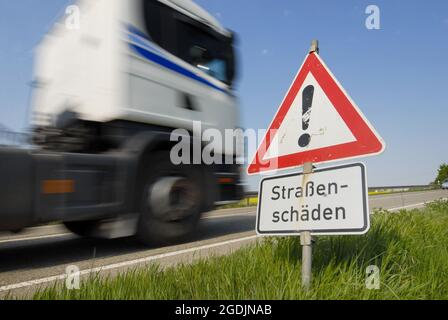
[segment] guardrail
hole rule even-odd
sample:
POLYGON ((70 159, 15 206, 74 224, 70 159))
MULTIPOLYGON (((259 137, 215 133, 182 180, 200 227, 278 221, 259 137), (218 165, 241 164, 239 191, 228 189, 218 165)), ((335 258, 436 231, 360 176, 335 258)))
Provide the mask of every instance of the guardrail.
MULTIPOLYGON (((432 185, 412 185, 408 186, 388 186, 370 187, 368 188, 369 192, 376 192, 380 193, 382 192, 386 193, 399 192, 404 192, 422 190, 422 191, 429 190, 435 190, 440 189, 440 186, 432 185)), ((257 197, 258 197, 258 191, 251 191, 245 193, 244 200, 246 200, 248 206, 250 203, 250 199, 257 197)))
POLYGON ((29 134, 25 133, 16 132, 0 127, 0 146, 2 147, 15 146, 22 146, 27 144, 29 140, 29 134))
POLYGON ((426 190, 437 189, 438 186, 432 185, 413 185, 409 186, 387 186, 373 187, 369 187, 369 192, 376 191, 389 191, 387 190, 396 191, 407 191, 417 189, 422 190, 426 190))

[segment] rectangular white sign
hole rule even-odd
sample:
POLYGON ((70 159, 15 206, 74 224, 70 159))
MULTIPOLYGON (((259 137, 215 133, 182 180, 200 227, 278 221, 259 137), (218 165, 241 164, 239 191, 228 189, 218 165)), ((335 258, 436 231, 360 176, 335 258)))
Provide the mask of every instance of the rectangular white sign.
POLYGON ((312 174, 297 173, 266 178, 261 181, 260 187, 257 220, 257 233, 263 235, 297 235, 304 231, 308 231, 316 235, 330 235, 363 234, 367 232, 370 226, 368 202, 368 192, 366 178, 366 170, 364 165, 359 163, 315 170, 312 174))

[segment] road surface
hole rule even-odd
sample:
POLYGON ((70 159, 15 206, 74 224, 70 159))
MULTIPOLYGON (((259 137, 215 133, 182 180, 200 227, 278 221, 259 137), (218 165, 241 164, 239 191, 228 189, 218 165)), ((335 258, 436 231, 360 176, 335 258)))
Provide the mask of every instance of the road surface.
MULTIPOLYGON (((39 288, 64 279, 66 267, 70 265, 77 265, 84 276, 96 273, 111 275, 124 270, 141 266, 148 263, 157 263, 163 266, 168 266, 183 262, 189 262, 202 257, 227 254, 244 246, 260 239, 255 234, 255 208, 239 208, 214 211, 207 214, 202 220, 199 230, 189 242, 173 246, 158 248, 147 248, 140 244, 132 238, 109 240, 101 240, 83 239, 69 233, 60 225, 40 227, 31 229, 20 235, 0 234, 0 298, 9 292, 15 295, 27 295, 39 288)), ((403 209, 411 209, 423 207, 425 203, 443 198, 448 198, 448 191, 437 191, 415 192, 375 196, 371 196, 369 200, 371 211, 382 208, 393 212, 403 209)))

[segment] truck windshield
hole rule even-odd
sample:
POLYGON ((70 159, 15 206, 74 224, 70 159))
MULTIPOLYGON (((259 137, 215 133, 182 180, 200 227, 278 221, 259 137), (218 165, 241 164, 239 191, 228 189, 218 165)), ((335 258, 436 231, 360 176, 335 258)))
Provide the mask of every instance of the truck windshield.
POLYGON ((229 77, 229 69, 232 68, 232 47, 229 40, 212 32, 205 27, 201 27, 191 24, 187 21, 180 21, 178 31, 179 29, 179 53, 181 58, 191 64, 201 69, 213 77, 223 82, 230 84, 232 80, 229 77))
POLYGON ((166 50, 218 80, 232 86, 235 74, 235 62, 233 45, 231 39, 219 33, 213 29, 191 18, 156 0, 146 0, 144 9, 146 25, 148 33, 153 41, 166 50))

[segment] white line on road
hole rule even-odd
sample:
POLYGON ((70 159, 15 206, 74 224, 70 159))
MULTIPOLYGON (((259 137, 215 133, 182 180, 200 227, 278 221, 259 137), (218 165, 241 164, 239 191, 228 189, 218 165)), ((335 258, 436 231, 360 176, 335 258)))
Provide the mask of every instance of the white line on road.
MULTIPOLYGON (((252 240, 258 238, 258 235, 254 235, 245 237, 202 246, 166 253, 128 261, 108 265, 100 267, 82 270, 79 274, 81 276, 119 268, 126 267, 138 264, 146 263, 161 259, 199 251, 242 242, 252 240)), ((67 274, 61 274, 63 275, 52 276, 24 282, 4 286, 0 287, 0 292, 4 292, 27 287, 38 285, 60 280, 63 280, 67 278, 67 274)))
POLYGON ((418 192, 398 193, 394 193, 389 195, 385 194, 381 195, 371 195, 369 196, 369 200, 374 201, 388 199, 403 198, 409 195, 415 196, 426 195, 436 193, 438 193, 438 191, 427 191, 425 192, 418 192))
MULTIPOLYGON (((0 244, 18 242, 28 241, 35 240, 46 239, 62 237, 66 236, 73 235, 72 233, 60 233, 58 234, 48 235, 17 238, 13 238, 4 240, 0 240, 0 244)), ((224 218, 228 217, 243 216, 248 216, 253 214, 256 212, 250 211, 248 212, 244 212, 232 214, 225 214, 213 216, 207 216, 202 218, 202 220, 210 220, 224 218)))
POLYGON ((385 210, 390 211, 397 211, 410 208, 418 207, 423 206, 427 204, 441 200, 444 201, 444 200, 448 200, 448 198, 441 198, 443 199, 434 200, 420 203, 398 207, 389 209, 385 209, 385 210))
POLYGON ((249 211, 251 212, 238 213, 232 214, 228 214, 212 216, 208 216, 203 218, 203 220, 207 220, 223 218, 229 217, 242 216, 251 216, 255 214, 255 211, 249 211))
POLYGON ((62 233, 60 234, 48 235, 29 237, 19 238, 15 238, 4 240, 0 240, 0 244, 6 243, 19 242, 27 241, 32 240, 36 240, 54 238, 66 236, 73 235, 72 233, 62 233))
POLYGON ((405 209, 417 207, 425 205, 425 204, 429 202, 424 202, 422 203, 421 203, 410 205, 399 207, 388 209, 385 210, 389 211, 397 211, 405 209))

